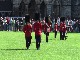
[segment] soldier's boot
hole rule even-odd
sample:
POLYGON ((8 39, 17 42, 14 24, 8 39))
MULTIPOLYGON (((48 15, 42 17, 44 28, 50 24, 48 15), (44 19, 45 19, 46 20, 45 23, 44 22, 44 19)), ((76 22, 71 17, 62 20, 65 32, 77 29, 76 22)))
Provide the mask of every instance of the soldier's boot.
POLYGON ((48 35, 46 38, 46 42, 48 43, 48 35))

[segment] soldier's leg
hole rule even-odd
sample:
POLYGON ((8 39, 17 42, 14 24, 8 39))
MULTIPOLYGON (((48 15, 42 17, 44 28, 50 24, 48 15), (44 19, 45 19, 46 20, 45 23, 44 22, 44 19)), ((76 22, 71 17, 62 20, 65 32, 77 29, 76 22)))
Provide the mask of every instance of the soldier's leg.
POLYGON ((28 40, 26 38, 26 47, 28 50, 28 40))
POLYGON ((30 37, 28 37, 28 49, 30 45, 30 37))
POLYGON ((48 33, 46 33, 46 42, 48 42, 48 33))
POLYGON ((46 36, 46 42, 48 42, 48 36, 46 36))
POLYGON ((36 35, 36 47, 38 50, 38 37, 36 35))
POLYGON ((31 43, 32 35, 31 37, 30 35, 30 45, 31 43))
POLYGON ((55 31, 55 39, 57 35, 57 31, 55 31))
POLYGON ((31 43, 31 37, 29 37, 29 47, 31 43))
POLYGON ((57 30, 56 32, 56 37, 57 35, 57 30))
POLYGON ((26 37, 26 46, 28 50, 29 48, 29 37, 26 37))
POLYGON ((60 40, 62 40, 62 32, 60 32, 60 40))
POLYGON ((40 42, 40 38, 41 37, 37 36, 38 45, 37 46, 37 51, 39 48, 40 42))
POLYGON ((27 37, 25 35, 26 45, 26 49, 27 47, 27 37))
POLYGON ((46 32, 46 43, 48 41, 47 34, 46 32))
POLYGON ((63 32, 63 41, 65 37, 65 32, 63 32))
POLYGON ((40 48, 41 38, 41 36, 39 36, 38 46, 38 50, 40 48))
POLYGON ((36 36, 37 40, 36 38, 36 45, 37 51, 40 47, 40 36, 36 36))
POLYGON ((39 43, 41 43, 41 36, 38 38, 40 38, 39 43))
POLYGON ((36 47, 38 51, 38 41, 36 41, 36 47))

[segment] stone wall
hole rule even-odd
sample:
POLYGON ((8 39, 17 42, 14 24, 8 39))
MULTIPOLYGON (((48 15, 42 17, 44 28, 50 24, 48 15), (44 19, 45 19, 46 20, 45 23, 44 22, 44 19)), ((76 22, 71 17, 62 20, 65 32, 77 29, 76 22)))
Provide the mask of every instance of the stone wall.
MULTIPOLYGON (((50 16, 55 16, 56 17, 60 16, 60 17, 64 16, 67 17, 67 16, 76 18, 79 17, 80 17, 80 0, 44 0, 45 3, 47 7, 47 12, 45 13, 49 15, 50 14, 52 15, 50 16), (53 14, 53 12, 54 12, 54 13, 53 14)), ((15 4, 12 6, 18 8, 21 2, 21 0, 13 0, 13 4, 15 4)), ((31 0, 23 0, 26 6, 26 9, 25 14, 28 13, 28 4, 29 4, 31 0)), ((36 2, 37 7, 38 7, 37 9, 40 13, 40 5, 43 0, 35 0, 36 2)), ((16 8, 15 10, 17 10, 16 8)), ((16 15, 18 15, 17 13, 16 15)))

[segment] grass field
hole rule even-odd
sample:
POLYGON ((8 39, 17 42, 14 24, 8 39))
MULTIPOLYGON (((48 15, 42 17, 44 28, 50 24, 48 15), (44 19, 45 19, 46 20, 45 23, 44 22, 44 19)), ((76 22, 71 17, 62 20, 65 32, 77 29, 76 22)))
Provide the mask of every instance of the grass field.
POLYGON ((2 32, 1 30, 0 35, 0 60, 80 60, 80 33, 68 33, 68 37, 69 35, 68 39, 63 41, 64 40, 59 40, 59 32, 56 39, 54 39, 54 33, 50 33, 49 39, 49 43, 46 43, 45 40, 45 36, 46 35, 42 34, 42 41, 40 50, 36 50, 35 40, 34 35, 34 33, 32 33, 33 38, 32 39, 32 43, 29 50, 26 50, 25 43, 24 33, 22 32, 4 32, 6 31, 2 32))

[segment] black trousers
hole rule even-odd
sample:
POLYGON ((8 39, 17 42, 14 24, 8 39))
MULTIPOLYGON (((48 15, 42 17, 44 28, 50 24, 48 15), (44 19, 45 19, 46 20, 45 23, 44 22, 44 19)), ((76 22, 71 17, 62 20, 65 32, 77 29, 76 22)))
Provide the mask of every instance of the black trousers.
POLYGON ((60 31, 60 40, 62 40, 62 31, 60 31))
POLYGON ((57 35, 57 31, 55 31, 55 39, 57 35))
POLYGON ((40 47, 41 39, 41 36, 36 36, 38 35, 35 36, 36 40, 36 45, 37 51, 40 47))
POLYGON ((46 32, 46 42, 48 42, 48 40, 49 32, 46 32))
POLYGON ((65 38, 65 32, 62 32, 63 36, 62 34, 62 40, 66 39, 65 38))
POLYGON ((29 37, 25 37, 26 41, 26 45, 27 49, 28 49, 31 43, 31 36, 29 37))

